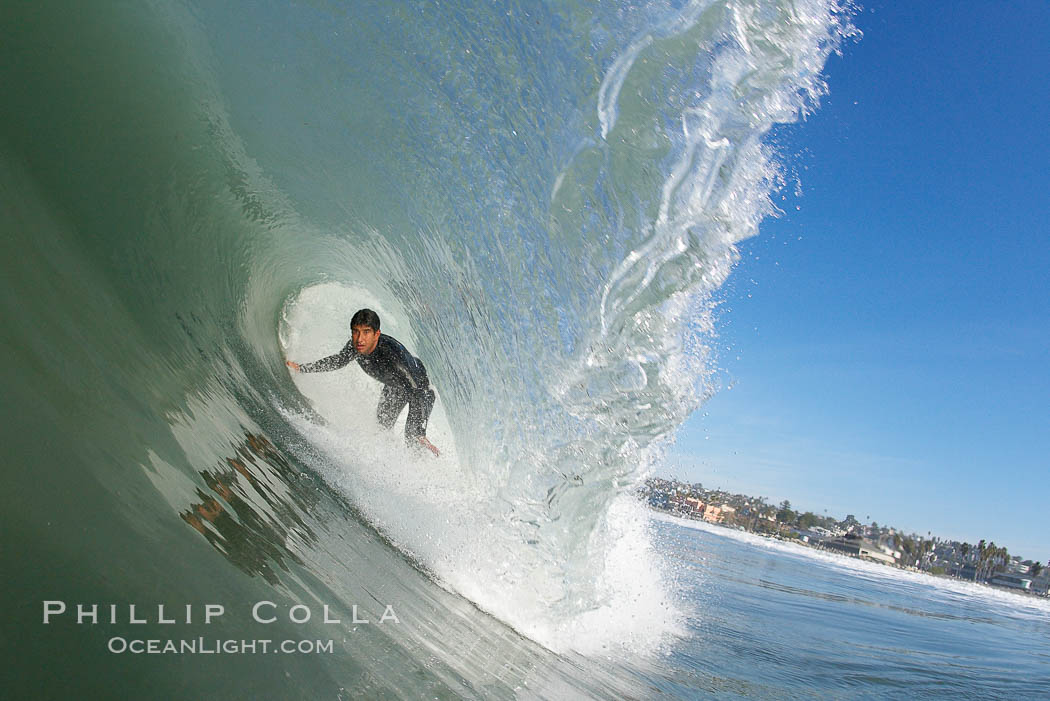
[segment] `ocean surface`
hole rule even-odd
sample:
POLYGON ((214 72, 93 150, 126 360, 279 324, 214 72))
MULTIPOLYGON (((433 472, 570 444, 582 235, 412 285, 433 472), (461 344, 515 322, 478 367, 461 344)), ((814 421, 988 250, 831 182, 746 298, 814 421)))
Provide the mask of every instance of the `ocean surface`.
POLYGON ((966 582, 914 573, 708 524, 654 514, 654 540, 677 576, 675 590, 687 620, 688 634, 671 646, 651 682, 663 695, 688 698, 833 699, 874 698, 917 699, 1045 699, 1050 678, 1050 604, 1048 600, 966 582))
POLYGON ((769 135, 819 107, 825 59, 854 37, 849 10, 830 0, 620 3, 346 2, 5 2, 0 9, 0 356, 4 490, 0 491, 1 695, 5 698, 626 698, 718 696, 1024 696, 1046 687, 1046 611, 871 573, 654 521, 633 496, 686 417, 710 395, 717 359, 713 314, 742 240, 757 234, 790 176, 769 135), (438 460, 407 449, 372 419, 379 388, 356 369, 293 377, 284 360, 311 361, 342 348, 353 311, 367 305, 425 364, 439 397, 428 434, 444 453, 438 460))

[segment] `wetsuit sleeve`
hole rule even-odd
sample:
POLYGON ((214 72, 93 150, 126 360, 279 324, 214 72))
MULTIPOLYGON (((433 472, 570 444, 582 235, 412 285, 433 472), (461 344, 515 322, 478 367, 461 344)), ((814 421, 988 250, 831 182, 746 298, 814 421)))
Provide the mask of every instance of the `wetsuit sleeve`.
POLYGON ((353 348, 352 339, 343 348, 340 352, 313 362, 300 365, 299 371, 305 373, 330 371, 340 369, 344 367, 356 358, 356 352, 353 348))

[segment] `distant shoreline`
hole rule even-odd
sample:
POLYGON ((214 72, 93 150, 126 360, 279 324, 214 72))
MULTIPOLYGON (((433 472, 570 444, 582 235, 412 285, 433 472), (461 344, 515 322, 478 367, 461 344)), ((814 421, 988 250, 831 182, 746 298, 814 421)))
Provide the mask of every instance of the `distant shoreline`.
POLYGON ((729 534, 744 534, 746 539, 737 539, 745 542, 749 540, 773 542, 795 548, 800 554, 807 555, 819 554, 831 556, 844 562, 869 564, 889 572, 895 571, 927 577, 939 582, 957 584, 963 587, 979 588, 989 593, 1003 593, 1013 595, 1022 601, 1050 602, 1050 598, 1035 592, 1009 588, 976 581, 945 574, 934 573, 914 567, 885 563, 876 560, 863 558, 820 546, 797 538, 785 538, 777 534, 751 531, 739 526, 692 518, 648 505, 649 512, 660 520, 689 527, 727 537, 733 537, 729 534))
POLYGON ((864 523, 851 513, 840 519, 832 515, 796 510, 787 499, 776 505, 769 503, 765 497, 730 493, 720 489, 706 489, 701 483, 689 484, 650 476, 637 492, 650 509, 689 521, 701 521, 782 541, 796 541, 813 549, 836 551, 856 559, 871 561, 905 571, 919 572, 948 580, 963 581, 1041 597, 1050 597, 1050 566, 1009 553, 1007 548, 983 539, 976 544, 941 538, 928 532, 924 536, 872 521, 864 523))

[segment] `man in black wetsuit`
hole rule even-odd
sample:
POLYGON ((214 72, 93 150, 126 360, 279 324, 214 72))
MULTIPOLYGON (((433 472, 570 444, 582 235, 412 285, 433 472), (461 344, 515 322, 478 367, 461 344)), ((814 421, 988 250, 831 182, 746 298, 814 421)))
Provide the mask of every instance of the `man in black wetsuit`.
POLYGON ((369 375, 384 384, 377 410, 377 420, 383 428, 391 428, 406 403, 409 407, 405 430, 405 442, 419 444, 438 455, 439 451, 426 437, 426 425, 435 400, 435 393, 429 386, 428 376, 422 362, 410 354, 404 346, 390 335, 381 335, 379 315, 369 309, 361 309, 355 313, 351 320, 352 337, 340 352, 314 362, 301 365, 292 361, 285 362, 289 367, 298 372, 322 372, 343 368, 353 360, 369 375))

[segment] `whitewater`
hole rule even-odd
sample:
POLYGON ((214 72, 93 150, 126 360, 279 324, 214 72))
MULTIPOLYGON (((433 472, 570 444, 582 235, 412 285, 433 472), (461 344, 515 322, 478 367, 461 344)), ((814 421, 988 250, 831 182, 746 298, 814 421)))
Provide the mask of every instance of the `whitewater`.
MULTIPOLYGON (((649 516, 635 495, 682 423, 714 390, 717 295, 738 257, 737 243, 757 234, 788 174, 771 146, 771 132, 819 107, 826 59, 855 36, 849 8, 831 0, 615 3, 318 2, 7 3, 1 11, 0 216, 4 475, 2 559, 4 695, 13 698, 218 696, 240 698, 634 698, 707 694, 759 697, 842 691, 784 648, 790 673, 781 679, 762 664, 762 634, 734 651, 714 644, 705 623, 725 616, 707 585, 723 570, 688 559, 697 546, 743 568, 721 584, 727 598, 750 587, 751 543, 723 547, 713 534, 685 536, 649 516), (442 458, 417 455, 374 425, 379 386, 355 369, 293 377, 284 360, 311 361, 342 348, 354 310, 377 309, 384 328, 423 360, 439 397, 428 431, 442 458), (134 638, 331 641, 323 654, 132 655, 112 652, 112 640, 134 638), (224 607, 216 620, 77 620, 77 605, 158 611, 224 607), (276 620, 262 624, 248 613, 259 602, 276 620), (47 601, 68 611, 44 623, 47 601)), ((782 611, 740 608, 738 622, 791 617, 790 601, 782 611)))

